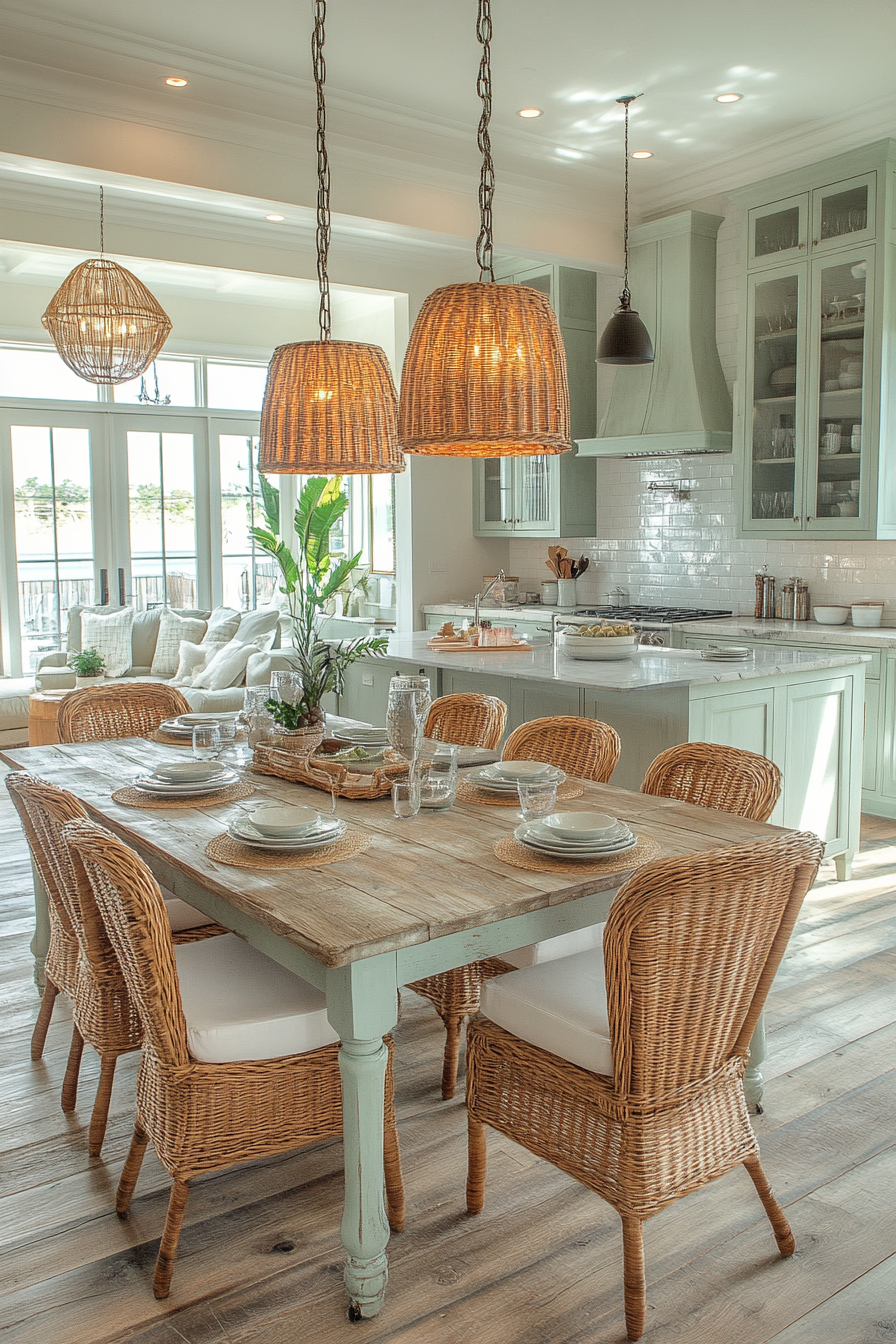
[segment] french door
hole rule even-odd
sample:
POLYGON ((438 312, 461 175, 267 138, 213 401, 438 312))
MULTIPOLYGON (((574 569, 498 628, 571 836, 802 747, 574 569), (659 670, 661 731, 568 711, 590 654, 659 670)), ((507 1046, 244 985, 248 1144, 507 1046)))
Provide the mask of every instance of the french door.
POLYGON ((170 412, 45 406, 16 407, 8 403, 0 408, 0 643, 4 675, 26 675, 46 652, 66 647, 69 608, 76 605, 208 607, 222 601, 243 610, 272 601, 277 581, 267 557, 256 551, 248 529, 263 520, 257 471, 257 418, 176 414, 170 412))

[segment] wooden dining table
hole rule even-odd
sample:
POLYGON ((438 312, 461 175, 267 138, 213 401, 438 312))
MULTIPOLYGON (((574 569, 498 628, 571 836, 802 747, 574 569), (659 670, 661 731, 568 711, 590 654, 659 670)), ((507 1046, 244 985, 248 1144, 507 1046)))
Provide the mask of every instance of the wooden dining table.
MULTIPOLYGON (((346 1255, 345 1280, 352 1316, 376 1316, 385 1298, 389 1230, 383 1203, 383 1105, 386 1053, 382 1038, 396 1025, 399 987, 435 973, 604 921, 614 895, 629 872, 584 875, 571 862, 564 872, 528 871, 497 859, 493 846, 518 824, 515 808, 460 801, 450 810, 397 819, 388 798, 372 801, 337 800, 338 815, 372 841, 366 851, 334 864, 290 870, 249 870, 211 861, 205 847, 235 817, 264 801, 303 803, 329 810, 329 795, 270 776, 246 772, 256 794, 245 803, 222 805, 209 798, 178 810, 132 808, 114 803, 111 795, 157 761, 183 759, 182 751, 139 738, 114 741, 2 750, 2 759, 73 792, 91 816, 131 845, 152 869, 160 883, 326 994, 328 1018, 339 1036, 344 1118, 345 1197, 341 1233, 346 1255)), ((625 820, 640 839, 652 841, 662 858, 694 854, 786 834, 781 828, 667 799, 588 782, 573 808, 594 808, 625 820)), ((756 1054, 748 1069, 748 1101, 762 1094, 756 1054)))

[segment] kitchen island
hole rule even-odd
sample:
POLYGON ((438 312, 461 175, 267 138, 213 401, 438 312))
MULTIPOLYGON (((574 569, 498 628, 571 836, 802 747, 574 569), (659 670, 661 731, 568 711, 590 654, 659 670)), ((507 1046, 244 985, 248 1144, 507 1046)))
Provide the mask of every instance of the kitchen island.
POLYGON ((361 662, 349 668, 339 713, 370 722, 384 723, 390 676, 422 671, 430 677, 433 697, 459 692, 495 694, 508 704, 508 731, 529 720, 555 714, 583 715, 610 723, 620 734, 623 749, 612 783, 637 790, 649 764, 663 749, 684 741, 707 741, 746 749, 768 756, 783 770, 784 790, 771 820, 779 824, 814 831, 825 841, 827 856, 836 859, 838 876, 846 878, 859 841, 865 653, 845 654, 820 647, 815 651, 756 649, 744 664, 703 661, 698 650, 639 647, 631 658, 609 662, 573 660, 546 642, 521 652, 500 650, 451 652, 429 648, 429 633, 391 635, 386 658, 361 662))

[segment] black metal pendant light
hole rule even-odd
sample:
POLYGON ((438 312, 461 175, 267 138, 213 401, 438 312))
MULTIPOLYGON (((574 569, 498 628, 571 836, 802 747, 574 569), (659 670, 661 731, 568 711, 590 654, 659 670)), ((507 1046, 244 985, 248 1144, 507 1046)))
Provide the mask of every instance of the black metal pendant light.
POLYGON ((628 135, 629 105, 638 95, 628 95, 615 100, 624 106, 625 144, 624 235, 624 284, 620 299, 620 305, 602 333, 598 346, 597 363, 616 365, 641 365, 654 361, 654 350, 650 335, 636 311, 630 307, 631 297, 628 280, 629 184, 629 139, 628 135))

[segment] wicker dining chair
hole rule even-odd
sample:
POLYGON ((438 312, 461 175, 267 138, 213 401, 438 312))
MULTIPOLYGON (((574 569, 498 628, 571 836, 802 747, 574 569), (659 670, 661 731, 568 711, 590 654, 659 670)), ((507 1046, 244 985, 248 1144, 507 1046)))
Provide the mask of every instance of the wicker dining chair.
MULTIPOLYGON (((446 1030, 441 1087, 442 1099, 452 1099, 456 1090, 460 1041, 464 1019, 478 1012, 483 979, 513 969, 499 959, 489 958, 426 977, 412 983, 408 987, 428 1000, 441 1018, 446 1030)), ((424 730, 427 738, 458 745, 497 749, 506 727, 507 705, 497 697, 470 693, 442 696, 432 704, 424 730)))
POLYGON ((571 775, 603 783, 608 782, 618 762, 620 751, 620 739, 614 728, 600 721, 576 716, 554 716, 530 721, 517 728, 507 739, 502 754, 503 760, 533 760, 551 764, 571 775))
MULTIPOLYGON (((79 799, 67 791, 20 770, 6 775, 6 786, 19 814, 37 871, 47 894, 51 935, 46 960, 46 983, 31 1047, 32 1059, 40 1059, 58 993, 62 992, 71 1000, 73 1023, 71 1044, 62 1090, 61 1106, 66 1113, 75 1109, 84 1041, 88 1042, 101 1058, 101 1070, 88 1133, 89 1154, 98 1157, 103 1145, 118 1056, 140 1048, 143 1035, 113 951, 100 921, 85 919, 70 858, 61 836, 62 828, 71 820, 87 818, 79 799)), ((164 905, 169 918, 178 927, 172 936, 178 944, 223 934, 224 928, 175 897, 164 905)))
POLYGON ((487 1124, 562 1169, 610 1203, 622 1217, 625 1315, 630 1340, 643 1333, 646 1305, 642 1222, 742 1163, 755 1184, 783 1257, 794 1252, 794 1236, 764 1174, 741 1086, 751 1037, 805 895, 814 880, 823 851, 820 839, 808 833, 792 833, 769 841, 644 865, 618 892, 607 921, 602 958, 597 949, 492 980, 484 987, 482 1015, 468 1027, 467 1101, 469 1122, 468 1211, 476 1214, 483 1208, 487 1124))
POLYGON ((506 727, 507 705, 497 697, 472 693, 458 693, 440 697, 431 705, 424 729, 424 737, 441 742, 463 746, 496 749, 501 741, 506 727))
MULTIPOLYGON (((152 873, 134 852, 104 829, 84 820, 69 823, 63 834, 80 879, 91 895, 117 954, 145 1035, 137 1086, 137 1117, 131 1146, 118 1187, 115 1210, 125 1218, 149 1140, 174 1181, 153 1280, 156 1298, 167 1297, 191 1179, 203 1174, 342 1134, 342 1103, 337 1041, 327 1021, 324 995, 233 935, 175 950, 163 912, 161 894, 152 873), (284 1031, 304 1041, 301 1052, 284 1051, 284 1031), (260 996, 278 999, 268 1021, 258 1006, 260 996), (270 1058, 272 1035, 281 1048, 270 1058)), ((404 1202, 393 1101, 391 1038, 385 1038, 388 1049, 384 1119, 384 1156, 387 1211, 392 1228, 400 1231, 404 1223, 404 1202)))
POLYGON ((768 821, 781 793, 782 775, 777 765, 766 757, 738 748, 700 742, 689 742, 673 746, 656 757, 646 772, 641 788, 642 793, 673 798, 758 821, 768 821))
POLYGON ((61 699, 57 722, 60 741, 64 743, 95 741, 129 737, 148 737, 167 719, 189 712, 189 704, 178 689, 160 683, 135 682, 113 684, 73 691, 61 699))

